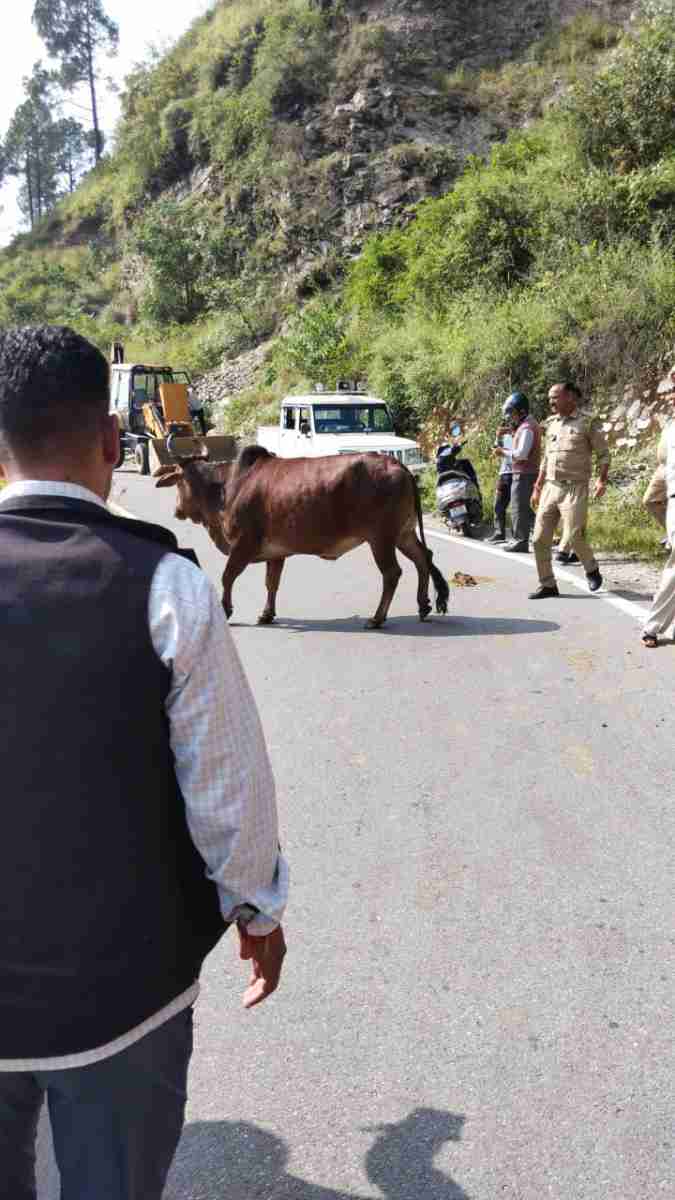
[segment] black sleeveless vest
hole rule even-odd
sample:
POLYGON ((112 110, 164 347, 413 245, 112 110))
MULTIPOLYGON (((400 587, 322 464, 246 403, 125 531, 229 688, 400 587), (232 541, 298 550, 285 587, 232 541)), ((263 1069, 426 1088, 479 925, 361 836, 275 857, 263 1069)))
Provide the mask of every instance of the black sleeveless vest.
POLYGON ((154 652, 149 631, 148 604, 153 573, 165 553, 178 550, 172 534, 159 527, 115 517, 95 505, 63 498, 30 496, 0 505, 0 808, 0 1059, 60 1056, 95 1049, 130 1031, 189 987, 224 930, 215 886, 206 879, 204 862, 191 841, 175 773, 164 706, 171 675, 154 652))

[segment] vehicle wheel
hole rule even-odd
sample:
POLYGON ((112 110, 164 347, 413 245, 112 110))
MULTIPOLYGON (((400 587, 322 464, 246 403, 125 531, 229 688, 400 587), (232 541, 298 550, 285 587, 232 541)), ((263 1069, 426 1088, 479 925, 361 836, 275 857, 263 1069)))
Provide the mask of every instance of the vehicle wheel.
POLYGON ((471 524, 472 523, 468 520, 463 523, 462 530, 463 536, 467 538, 471 538, 474 536, 471 524))
POLYGON ((135 459, 139 472, 143 475, 149 474, 149 461, 148 448, 146 443, 141 442, 137 444, 135 451, 135 459))
POLYGON ((126 454, 126 449, 122 443, 120 446, 120 452, 118 460, 116 464, 116 469, 120 468, 124 465, 126 454))

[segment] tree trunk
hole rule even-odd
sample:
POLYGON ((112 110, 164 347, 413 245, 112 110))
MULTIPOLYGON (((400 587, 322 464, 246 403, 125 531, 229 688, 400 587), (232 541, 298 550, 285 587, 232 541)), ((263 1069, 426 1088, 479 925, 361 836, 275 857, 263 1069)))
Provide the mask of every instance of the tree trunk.
POLYGON ((90 8, 87 2, 86 11, 86 37, 87 59, 87 69, 94 134, 95 163, 98 164, 102 151, 102 140, 99 126, 94 68, 94 50, 92 42, 90 8))
POLYGON ((42 167, 39 147, 35 157, 35 204, 38 221, 42 216, 43 201, 42 190, 42 167))
POLYGON ((26 153, 25 165, 26 187, 29 206, 29 211, 31 230, 33 229, 35 223, 33 194, 31 172, 31 164, 30 155, 26 153))

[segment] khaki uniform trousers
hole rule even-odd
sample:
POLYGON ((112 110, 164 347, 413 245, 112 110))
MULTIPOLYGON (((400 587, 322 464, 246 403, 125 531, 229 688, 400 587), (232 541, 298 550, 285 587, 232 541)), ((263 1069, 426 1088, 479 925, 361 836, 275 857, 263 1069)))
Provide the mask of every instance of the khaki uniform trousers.
POLYGON ((588 483, 574 482, 545 482, 537 512, 533 541, 533 547, 539 579, 542 586, 555 586, 555 579, 552 563, 552 546, 554 534, 559 520, 563 520, 562 541, 566 550, 575 552, 581 561, 587 574, 598 569, 597 562, 584 536, 588 513, 588 483))

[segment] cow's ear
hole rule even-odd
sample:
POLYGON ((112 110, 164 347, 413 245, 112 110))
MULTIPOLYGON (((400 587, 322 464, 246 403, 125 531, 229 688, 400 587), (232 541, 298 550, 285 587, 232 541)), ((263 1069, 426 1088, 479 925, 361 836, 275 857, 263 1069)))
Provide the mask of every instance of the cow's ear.
POLYGON ((159 488, 172 486, 177 483, 182 476, 182 470, 173 468, 161 468, 155 473, 156 479, 155 487, 159 488))

